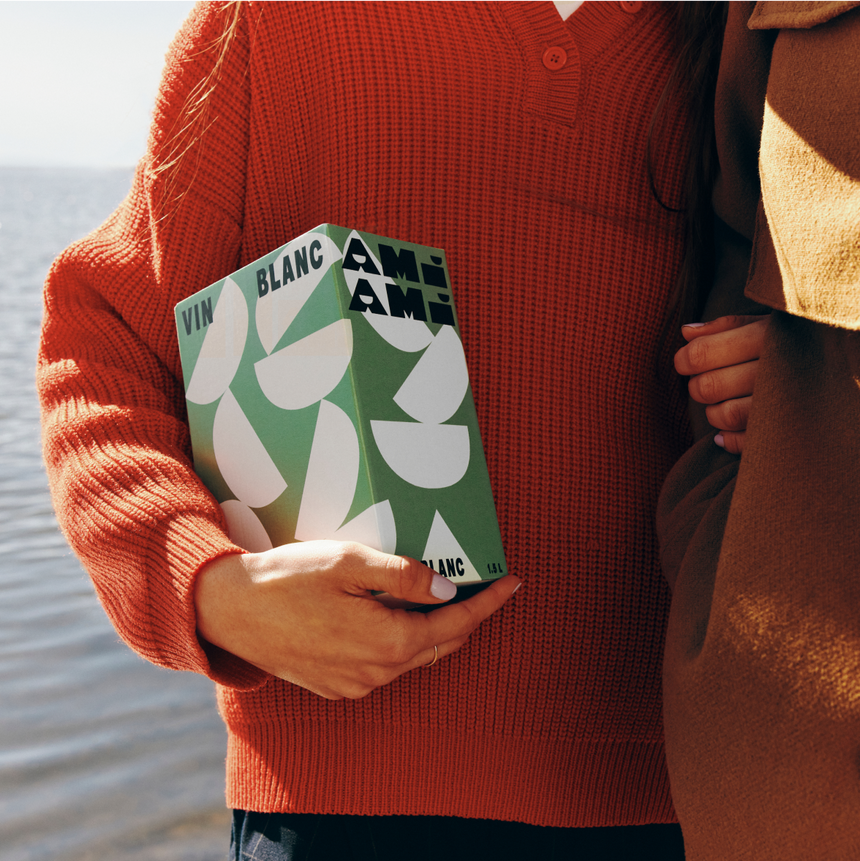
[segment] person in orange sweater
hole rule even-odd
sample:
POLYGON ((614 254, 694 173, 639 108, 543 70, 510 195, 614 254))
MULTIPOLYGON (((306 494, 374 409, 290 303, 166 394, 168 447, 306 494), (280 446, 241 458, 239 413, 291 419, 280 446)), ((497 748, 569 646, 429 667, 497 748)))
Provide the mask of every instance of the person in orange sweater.
POLYGON ((690 442, 682 383, 670 371, 674 344, 666 337, 683 246, 687 101, 667 84, 676 56, 674 12, 661 3, 585 3, 565 19, 552 3, 384 4, 199 4, 169 52, 149 143, 126 202, 98 231, 65 251, 48 274, 38 375, 46 462, 58 519, 128 645, 155 663, 212 677, 228 732, 227 802, 234 809, 234 857, 314 858, 383 857, 483 857, 682 858, 683 851, 665 770, 659 672, 669 595, 660 573, 653 517, 662 479, 690 442), (451 599, 453 585, 418 563, 351 544, 308 542, 248 555, 228 539, 221 510, 193 472, 173 308, 178 301, 324 221, 445 249, 509 567, 515 573, 468 600, 421 615, 382 607, 369 593, 373 588, 430 604, 451 599))

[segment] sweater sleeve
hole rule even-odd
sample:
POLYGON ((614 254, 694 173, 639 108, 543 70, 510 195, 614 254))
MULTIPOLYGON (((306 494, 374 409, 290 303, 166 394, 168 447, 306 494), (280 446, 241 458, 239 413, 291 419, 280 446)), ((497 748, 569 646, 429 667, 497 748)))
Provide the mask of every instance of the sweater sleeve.
POLYGON ((267 678, 262 672, 197 640, 193 592, 195 576, 204 564, 221 555, 243 552, 226 537, 221 510, 193 472, 173 311, 174 303, 235 269, 240 254, 244 182, 243 145, 248 133, 247 84, 249 33, 242 8, 202 2, 192 12, 168 53, 146 156, 138 166, 129 196, 101 228, 63 252, 48 274, 37 375, 43 427, 43 452, 55 509, 62 530, 94 582, 100 600, 122 638, 143 657, 167 667, 204 673, 224 684, 242 688, 256 687, 267 678))

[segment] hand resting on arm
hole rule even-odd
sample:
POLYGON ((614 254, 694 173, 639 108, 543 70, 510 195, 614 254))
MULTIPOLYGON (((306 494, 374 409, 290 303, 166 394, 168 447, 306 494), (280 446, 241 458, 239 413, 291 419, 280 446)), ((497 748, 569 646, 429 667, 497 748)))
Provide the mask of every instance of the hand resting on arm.
POLYGON ((505 603, 521 581, 509 574, 465 601, 424 614, 386 607, 374 598, 370 590, 386 592, 398 598, 424 604, 443 603, 457 594, 455 585, 413 559, 385 554, 356 543, 332 541, 308 541, 280 546, 266 552, 230 555, 213 560, 199 572, 195 590, 198 634, 209 642, 278 677, 294 683, 329 699, 360 698, 400 676, 433 660, 437 645, 440 659, 460 648, 479 624, 505 603))
POLYGON ((731 453, 740 454, 743 449, 757 371, 769 316, 736 316, 720 317, 712 322, 684 325, 681 331, 688 344, 680 349, 675 355, 675 368, 680 374, 689 376, 689 394, 692 399, 707 406, 706 415, 711 425, 720 431, 715 441, 731 453))

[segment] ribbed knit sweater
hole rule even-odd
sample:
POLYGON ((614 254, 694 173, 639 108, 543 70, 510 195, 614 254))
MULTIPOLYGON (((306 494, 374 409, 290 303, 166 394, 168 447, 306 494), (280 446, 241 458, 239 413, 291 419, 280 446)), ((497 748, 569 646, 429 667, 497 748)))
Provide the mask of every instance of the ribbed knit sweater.
MULTIPOLYGON (((128 199, 100 229, 65 252, 49 273, 39 369, 45 456, 58 518, 120 634, 139 653, 160 665, 207 674, 218 683, 219 706, 229 731, 227 803, 252 810, 461 815, 568 827, 675 821, 662 754, 660 667, 668 597, 659 569, 652 517, 662 480, 687 443, 683 396, 669 365, 673 347, 661 337, 679 261, 681 219, 653 196, 645 163, 649 124, 673 63, 669 15, 661 3, 587 3, 564 23, 550 3, 256 4, 242 6, 232 38, 221 38, 232 9, 204 3, 194 11, 169 52, 148 148, 128 199), (228 540, 220 509, 193 473, 172 307, 176 302, 323 221, 445 249, 509 568, 525 581, 523 589, 473 634, 467 645, 429 670, 414 671, 361 700, 329 701, 271 676, 197 640, 193 596, 194 576, 207 561, 240 550, 228 540)), ((683 110, 671 101, 656 124, 651 146, 653 182, 667 207, 682 205, 683 110)))

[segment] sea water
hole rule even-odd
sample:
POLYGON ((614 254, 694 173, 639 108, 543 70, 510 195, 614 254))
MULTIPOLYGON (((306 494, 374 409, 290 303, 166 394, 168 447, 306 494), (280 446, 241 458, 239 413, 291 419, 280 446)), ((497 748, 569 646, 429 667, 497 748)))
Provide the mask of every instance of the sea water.
POLYGON ((40 451, 34 371, 41 314, 41 288, 50 263, 63 248, 99 225, 130 190, 131 170, 104 171, 0 168, 0 443, 0 861, 102 861, 223 861, 229 845, 229 815, 224 806, 224 762, 226 735, 216 711, 212 683, 202 677, 156 668, 136 656, 119 640, 98 603, 89 580, 59 532, 52 512, 40 451))

